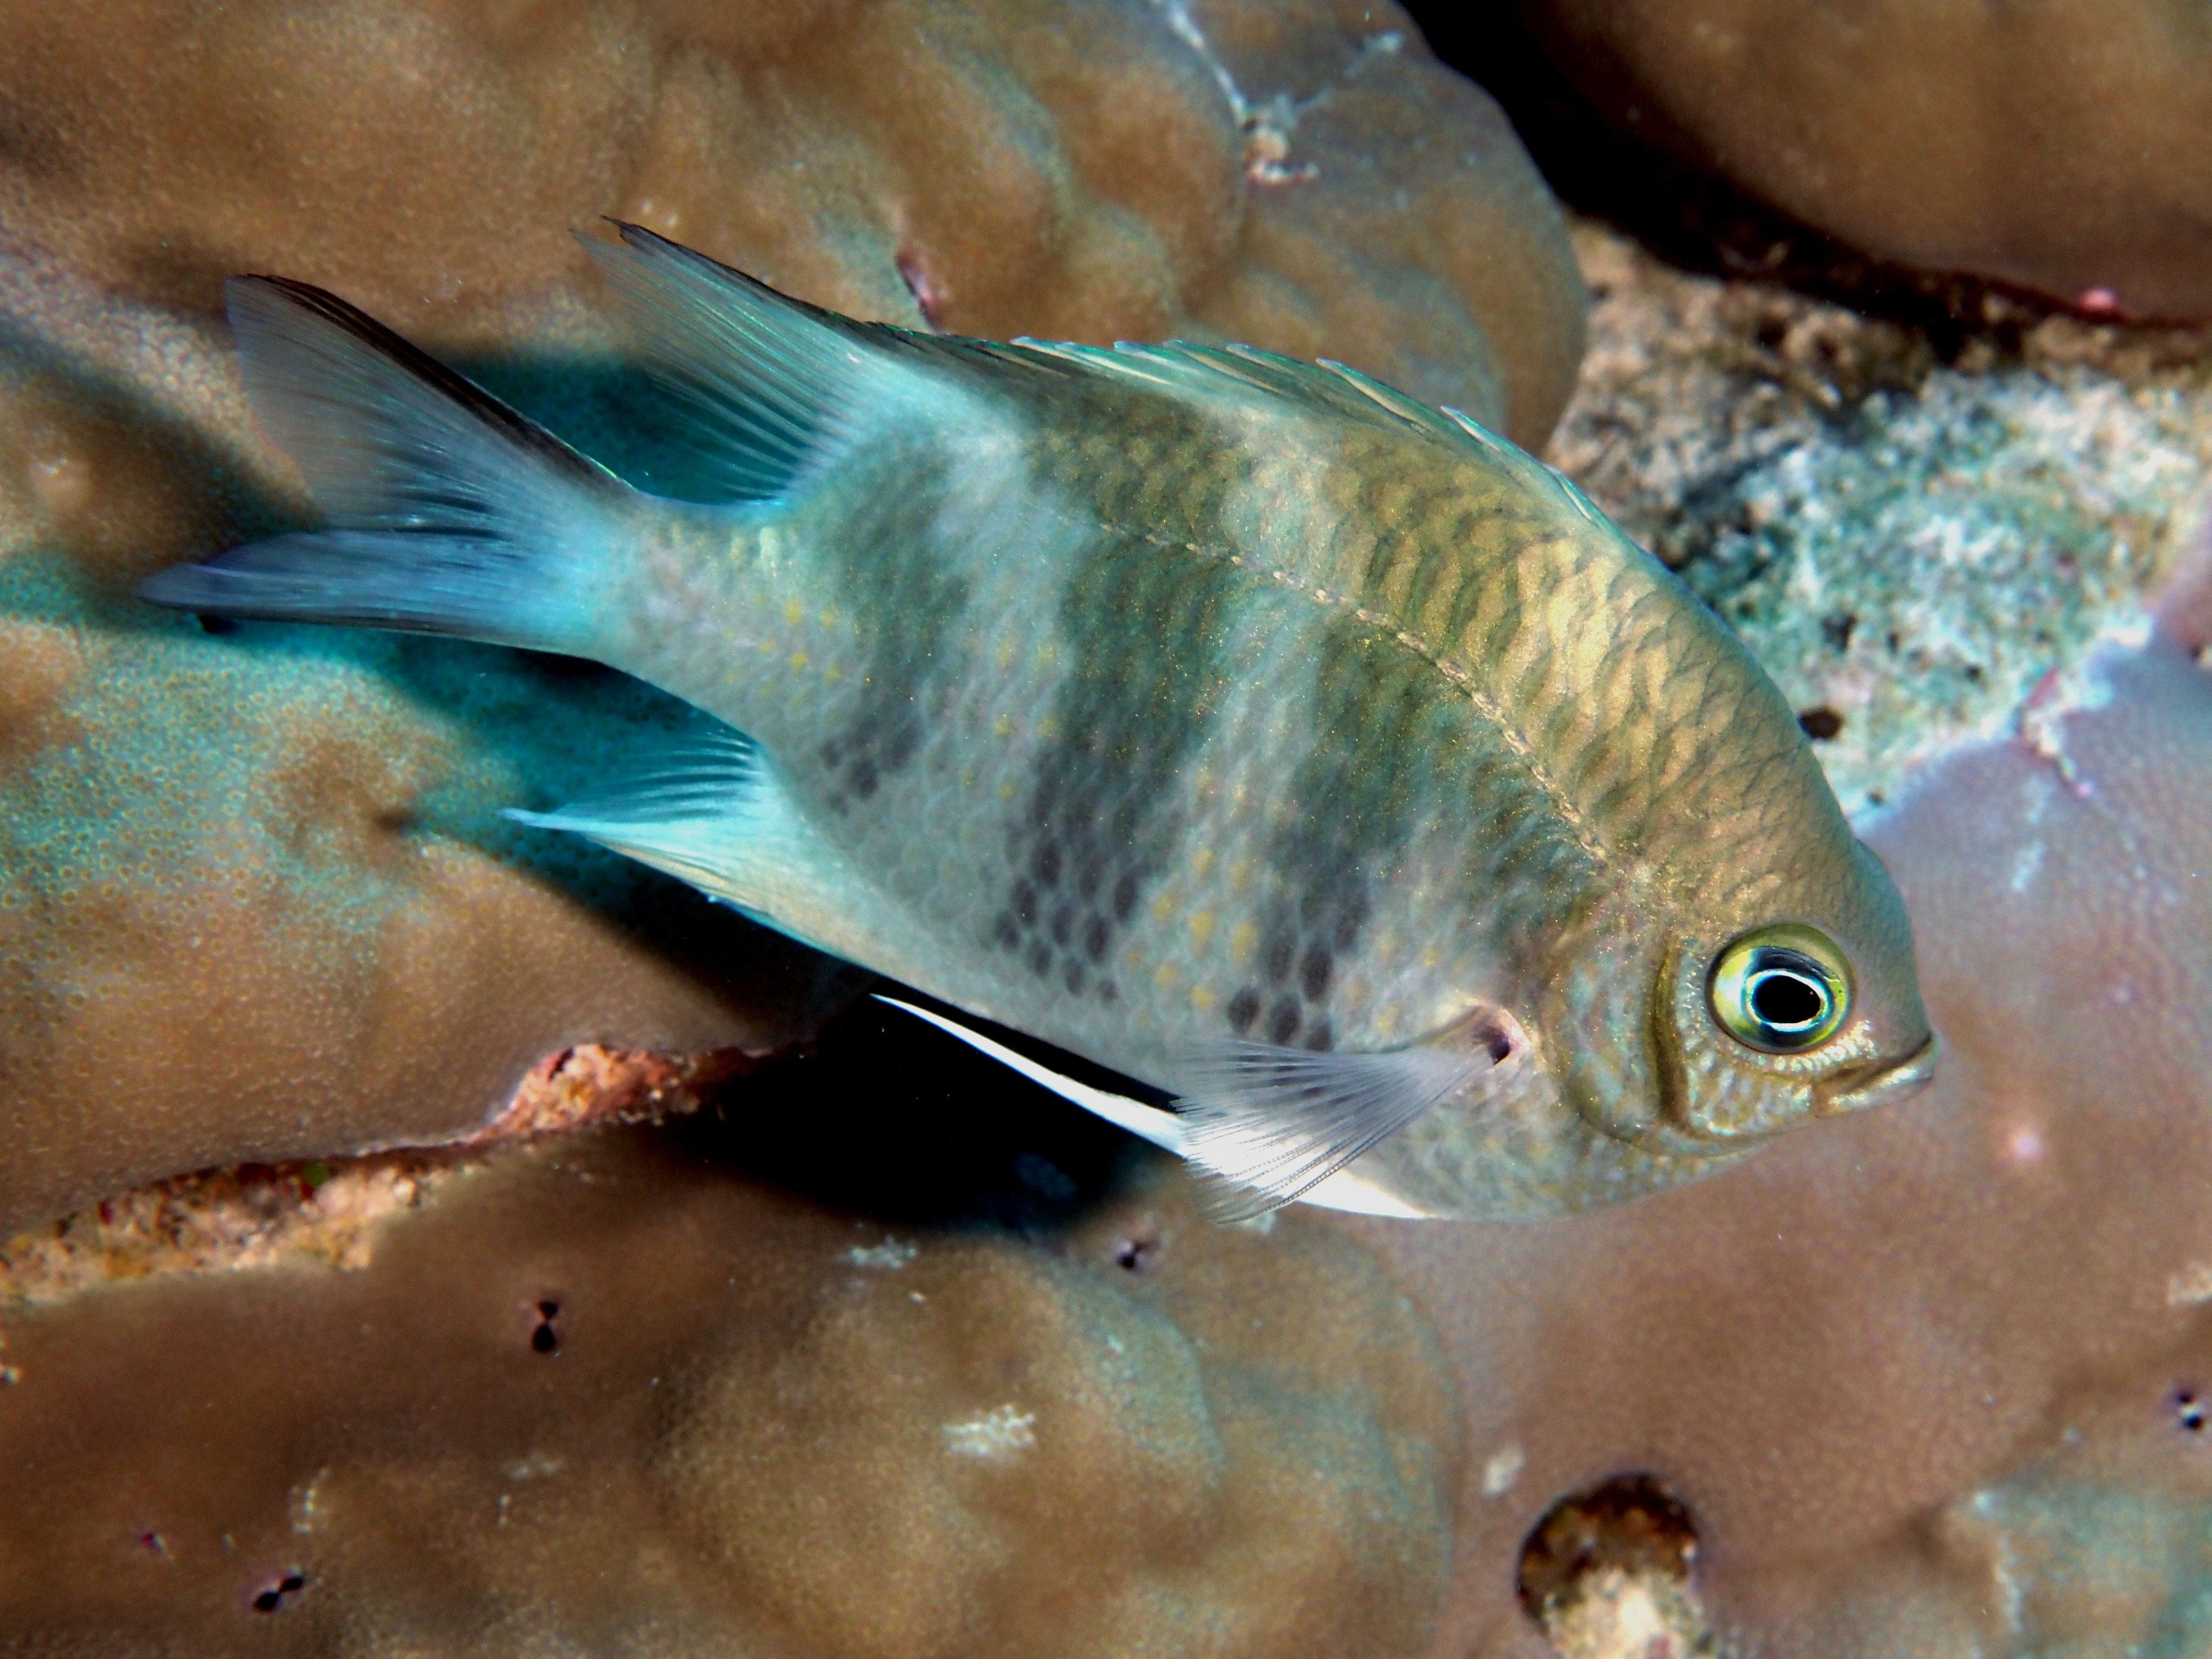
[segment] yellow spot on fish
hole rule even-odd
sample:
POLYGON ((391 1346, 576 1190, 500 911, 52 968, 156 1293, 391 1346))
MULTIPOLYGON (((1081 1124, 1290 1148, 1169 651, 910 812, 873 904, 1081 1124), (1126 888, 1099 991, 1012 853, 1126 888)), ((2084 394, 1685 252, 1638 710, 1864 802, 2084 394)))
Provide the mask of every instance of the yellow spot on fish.
POLYGON ((1164 991, 1171 987, 1177 977, 1177 969, 1172 963, 1162 963, 1153 975, 1154 985, 1164 991))
POLYGON ((994 733, 1001 739, 1009 737, 1012 730, 1012 721, 1010 715, 1001 714, 994 724, 994 733))
POLYGON ((1441 961, 1441 951, 1433 945, 1424 949, 1420 954, 1420 963, 1423 969, 1434 969, 1438 966, 1441 961))
POLYGON ((804 614, 803 607, 794 599, 787 603, 784 612, 785 620, 789 624, 795 626, 802 621, 804 614))
POLYGON ((1212 1012, 1217 1000, 1215 994, 1211 988, 1201 985, 1194 988, 1190 994, 1190 1000, 1194 1008, 1201 1014, 1212 1012))
POLYGON ((809 653, 803 650, 794 653, 792 658, 790 665, 793 672, 803 672, 810 661, 809 653))
POLYGON ((999 799, 1002 800, 1012 800, 1017 792, 1016 785, 1011 780, 1000 785, 998 792, 999 799))
POLYGON ((1017 652, 1016 644, 1010 639, 1000 641, 995 653, 996 665, 1003 671, 1012 666, 1017 652))
POLYGON ((1232 962, 1240 965, 1249 958, 1256 945, 1258 929, 1253 922, 1244 921, 1237 924, 1231 931, 1229 941, 1229 948, 1232 962))
POLYGON ((769 656, 775 654, 778 648, 778 642, 773 639, 763 639, 761 643, 760 649, 763 655, 769 656))
POLYGON ((842 668, 834 665, 826 669, 824 677, 826 683, 835 683, 842 679, 842 668))
POLYGON ((1171 921, 1178 907, 1176 899, 1173 892, 1162 892, 1153 902, 1151 907, 1151 913, 1155 920, 1163 922, 1171 921))
POLYGON ((1229 872, 1229 878, 1232 891, 1241 893, 1249 889, 1251 874, 1250 861, 1240 860, 1231 864, 1229 872))
POLYGON ((1216 861, 1216 854, 1212 848, 1201 847, 1196 849, 1193 858, 1194 873, 1201 879, 1209 873, 1216 861))
POLYGON ((1401 1018, 1401 1010, 1398 1005, 1389 1003, 1378 1010, 1374 1018, 1374 1027, 1378 1036, 1386 1038, 1394 1035, 1401 1018))
POLYGON ((1123 958, 1125 965, 1133 971, 1140 970, 1143 965, 1143 956, 1139 948, 1133 944, 1126 949, 1123 958))
POLYGON ((1038 732, 1042 738, 1048 739, 1054 738, 1058 735, 1059 730, 1056 720, 1049 715, 1039 720, 1038 732))
POLYGON ((820 612, 819 618, 820 623, 824 627, 834 627, 836 621, 836 614, 833 607, 826 607, 820 612))
POLYGON ((974 787, 976 780, 975 773, 971 769, 960 773, 960 785, 964 789, 969 789, 974 787))
POLYGON ((1192 913, 1188 920, 1194 946, 1202 951, 1209 943, 1214 929, 1216 919, 1214 913, 1209 909, 1201 909, 1192 913))

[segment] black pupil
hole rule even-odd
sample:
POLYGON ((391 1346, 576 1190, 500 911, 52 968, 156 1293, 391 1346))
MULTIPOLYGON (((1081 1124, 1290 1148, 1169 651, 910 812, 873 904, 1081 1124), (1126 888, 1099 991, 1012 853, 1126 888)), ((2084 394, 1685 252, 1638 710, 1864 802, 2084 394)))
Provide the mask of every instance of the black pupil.
POLYGON ((1816 1024, 1826 1011, 1826 996, 1820 985, 1797 969, 1771 967, 1758 978, 1749 998, 1753 1012, 1764 1024, 1782 1030, 1802 1029, 1816 1024))

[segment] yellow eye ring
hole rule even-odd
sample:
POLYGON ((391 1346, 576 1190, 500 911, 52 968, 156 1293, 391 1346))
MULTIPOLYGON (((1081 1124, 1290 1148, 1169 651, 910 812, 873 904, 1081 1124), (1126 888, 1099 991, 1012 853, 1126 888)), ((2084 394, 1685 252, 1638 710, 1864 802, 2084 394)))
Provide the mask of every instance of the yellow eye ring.
POLYGON ((1842 1026, 1849 1012, 1852 989, 1848 963, 1836 944, 1819 930, 1798 923, 1776 924, 1742 935, 1725 947, 1716 961, 1709 982, 1708 1000, 1717 1022, 1736 1041, 1763 1054, 1802 1054, 1829 1040, 1842 1026))

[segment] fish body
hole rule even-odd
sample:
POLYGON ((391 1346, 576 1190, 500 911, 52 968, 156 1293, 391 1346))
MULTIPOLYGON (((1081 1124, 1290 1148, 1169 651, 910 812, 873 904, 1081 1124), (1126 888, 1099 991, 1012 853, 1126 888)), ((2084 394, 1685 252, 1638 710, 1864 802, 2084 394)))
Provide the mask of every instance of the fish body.
POLYGON ((231 307, 257 410, 305 470, 332 525, 155 577, 148 597, 204 611, 427 629, 574 653, 644 678, 716 718, 715 735, 654 757, 606 798, 527 817, 638 855, 820 947, 1177 1095, 1190 1110, 1190 1153, 1267 1204, 1350 1171, 1410 1212, 1504 1217, 1576 1209, 1692 1177, 1802 1120, 1892 1094, 1925 1074, 1931 1054, 1902 905, 1876 860, 1851 835, 1786 704, 1723 625, 1554 471, 1479 427, 1346 371, 1233 348, 1004 345, 911 335, 815 312, 644 232, 593 247, 659 368, 689 405, 719 501, 680 502, 635 492, 328 295, 263 278, 234 283, 231 307), (1734 1012, 1832 989, 1818 1042, 1741 1041, 1714 1012, 1724 981, 1734 1012))

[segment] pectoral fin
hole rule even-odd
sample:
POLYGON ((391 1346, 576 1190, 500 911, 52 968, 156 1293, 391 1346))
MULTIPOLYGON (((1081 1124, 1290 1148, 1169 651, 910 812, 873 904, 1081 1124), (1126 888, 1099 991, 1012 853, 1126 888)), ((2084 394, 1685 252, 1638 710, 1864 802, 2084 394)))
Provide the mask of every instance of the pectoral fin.
MULTIPOLYGON (((1163 1109, 1072 1079, 939 1012, 878 993, 876 999, 927 1021, 1046 1089, 1166 1151, 1194 1159, 1193 1120, 1185 1114, 1163 1109)), ((1213 1206, 1225 1220, 1249 1218, 1293 1200, 1349 1212, 1403 1218, 1421 1218, 1425 1214, 1379 1186, 1338 1167, 1322 1173, 1295 1193, 1279 1198, 1267 1198, 1241 1188, 1224 1187, 1232 1201, 1213 1206)))
POLYGON ((1186 1156, 1218 1177, 1208 1207, 1221 1220, 1246 1219, 1316 1193, 1342 1176, 1346 1166, 1443 1101, 1475 1086, 1496 1069, 1497 1061, 1486 1048, 1421 1047, 1378 1053, 1316 1052, 1234 1042, 1193 1058, 1182 1074, 1193 1089, 1177 1104, 1187 1129, 1186 1156))

